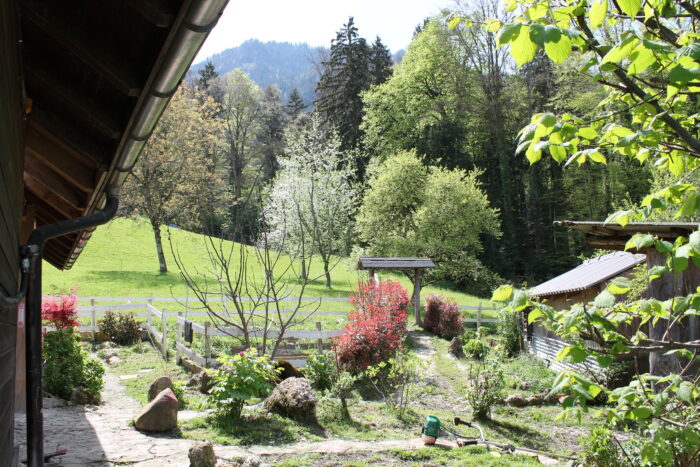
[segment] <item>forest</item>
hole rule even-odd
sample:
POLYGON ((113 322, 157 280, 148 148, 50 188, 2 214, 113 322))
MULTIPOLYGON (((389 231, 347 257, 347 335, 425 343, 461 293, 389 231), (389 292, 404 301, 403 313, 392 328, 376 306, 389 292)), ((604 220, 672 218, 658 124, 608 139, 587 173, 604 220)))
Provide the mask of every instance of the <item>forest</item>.
MULTIPOLYGON (((204 64, 181 88, 130 178, 124 212, 150 218, 158 245, 161 271, 167 269, 160 240, 160 228, 172 224, 196 231, 255 245, 263 229, 285 233, 276 246, 297 251, 305 240, 321 246, 324 255, 430 256, 439 263, 430 280, 444 280, 483 296, 504 281, 529 287, 567 270, 592 253, 577 234, 553 226, 553 220, 603 220, 613 212, 634 206, 669 180, 667 175, 652 164, 630 163, 622 153, 610 151, 601 165, 548 157, 531 165, 517 139, 533 114, 550 113, 592 120, 602 108, 613 113, 625 105, 607 98, 611 89, 580 72, 588 57, 575 49, 567 60, 556 63, 541 48, 521 67, 489 28, 451 27, 451 18, 468 17, 474 22, 496 21, 504 25, 516 17, 495 0, 481 0, 424 20, 417 28, 401 63, 396 65, 379 37, 371 41, 362 36, 352 17, 340 27, 324 59, 319 59, 320 75, 311 103, 295 88, 285 100, 275 83, 261 89, 241 68, 221 76, 212 60, 204 64), (197 131, 187 130, 197 121, 197 131)), ((604 26, 599 33, 614 38, 624 33, 624 22, 604 26)), ((621 111, 615 118, 622 122, 631 118, 621 111)))

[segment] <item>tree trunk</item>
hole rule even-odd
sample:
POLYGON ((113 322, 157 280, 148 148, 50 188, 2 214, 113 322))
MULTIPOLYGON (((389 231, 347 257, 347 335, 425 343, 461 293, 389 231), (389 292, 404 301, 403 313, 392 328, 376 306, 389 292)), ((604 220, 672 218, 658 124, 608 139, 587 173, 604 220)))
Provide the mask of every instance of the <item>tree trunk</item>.
POLYGON ((328 258, 323 260, 324 267, 324 271, 326 280, 325 285, 327 288, 331 288, 331 278, 329 268, 329 262, 328 258))
POLYGON ((162 245, 160 229, 160 224, 154 223, 152 221, 152 227, 154 234, 160 270, 161 273, 167 272, 167 267, 162 245))

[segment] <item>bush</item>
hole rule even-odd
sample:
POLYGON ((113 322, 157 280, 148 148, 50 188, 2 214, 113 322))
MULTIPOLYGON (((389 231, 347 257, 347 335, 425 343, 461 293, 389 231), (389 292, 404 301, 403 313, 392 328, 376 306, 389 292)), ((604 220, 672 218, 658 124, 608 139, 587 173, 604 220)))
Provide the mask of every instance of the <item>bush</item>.
POLYGON ((584 449, 579 455, 583 465, 595 467, 622 467, 628 465, 628 461, 623 457, 623 453, 610 430, 602 426, 598 426, 592 430, 589 436, 580 438, 584 449))
POLYGON ((515 355, 524 349, 523 336, 523 331, 524 325, 521 313, 516 313, 502 310, 497 313, 497 324, 496 328, 499 339, 510 356, 515 355))
POLYGON ((218 412, 222 415, 236 419, 240 418, 242 409, 246 401, 252 398, 266 395, 272 387, 272 381, 277 377, 278 371, 273 361, 266 356, 259 356, 254 348, 252 348, 233 356, 222 355, 218 358, 222 364, 221 369, 212 372, 213 386, 209 394, 209 400, 218 412))
POLYGON ((426 363, 415 357, 410 357, 404 352, 399 352, 395 357, 367 368, 365 374, 373 386, 382 397, 387 406, 396 413, 399 419, 403 418, 410 403, 415 398, 421 377, 426 372, 426 363))
POLYGON ((80 386, 93 397, 95 401, 99 401, 103 382, 104 369, 98 360, 90 358, 85 350, 81 347, 74 329, 77 324, 75 306, 77 300, 75 295, 73 293, 55 298, 45 298, 42 304, 42 318, 58 330, 47 332, 44 336, 42 344, 43 360, 43 389, 50 394, 69 400, 73 389, 80 386))
POLYGON ((391 358, 402 345, 407 332, 406 326, 408 295, 404 289, 397 283, 389 281, 377 284, 371 283, 361 283, 359 288, 350 298, 351 303, 357 308, 349 313, 349 322, 346 326, 344 332, 335 341, 335 349, 337 353, 339 366, 344 369, 356 374, 365 370, 368 366, 376 364, 391 358))
POLYGON ((130 345, 140 340, 141 334, 141 329, 140 325, 135 319, 132 313, 115 313, 107 310, 103 319, 98 322, 99 331, 109 340, 119 345, 130 345))
POLYGON ((306 360, 306 365, 303 371, 305 377, 309 382, 313 388, 319 391, 325 391, 331 389, 335 380, 337 379, 337 370, 335 362, 328 351, 323 353, 313 353, 308 356, 306 360))
POLYGON ((456 303, 452 298, 445 299, 443 296, 432 293, 426 297, 426 314, 424 322, 424 328, 443 338, 451 339, 460 335, 464 332, 464 328, 463 321, 456 303))
POLYGON ((505 383, 503 375, 501 371, 495 367, 487 367, 483 365, 470 365, 468 372, 467 388, 465 396, 471 407, 474 419, 485 419, 490 418, 490 413, 492 406, 498 403, 502 400, 505 383))
POLYGON ((471 358, 475 360, 483 360, 488 353, 489 348, 483 340, 475 336, 470 339, 463 339, 463 350, 466 355, 471 358))

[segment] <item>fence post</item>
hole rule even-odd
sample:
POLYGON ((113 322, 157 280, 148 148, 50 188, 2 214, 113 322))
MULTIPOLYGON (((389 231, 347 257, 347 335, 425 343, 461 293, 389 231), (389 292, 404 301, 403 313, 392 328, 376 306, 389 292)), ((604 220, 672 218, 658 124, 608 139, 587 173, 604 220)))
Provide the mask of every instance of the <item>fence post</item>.
POLYGON ((162 342, 161 340, 162 352, 163 358, 167 360, 168 356, 167 343, 167 312, 166 308, 161 309, 162 333, 162 342))
MULTIPOLYGON (((320 336, 317 340, 317 351, 320 353, 324 352, 323 351, 323 342, 321 337, 320 336)), ((321 322, 319 321, 320 322, 316 322, 316 327, 317 331, 321 332, 322 328, 321 322)))
MULTIPOLYGON (((148 332, 151 333, 152 327, 151 308, 147 305, 147 324, 148 332)), ((153 303, 153 294, 152 292, 150 297, 147 301, 148 305, 153 306, 152 305, 153 303)))
POLYGON ((92 339, 94 343, 96 339, 96 317, 95 304, 95 300, 94 298, 90 300, 91 306, 91 317, 92 335, 92 339))
POLYGON ((177 326, 176 333, 176 364, 180 362, 180 358, 181 356, 180 352, 179 347, 182 341, 183 325, 182 320, 183 316, 183 312, 178 312, 177 326))
POLYGON ((209 368, 211 356, 211 343, 209 331, 210 327, 210 322, 208 321, 204 323, 205 331, 204 329, 205 345, 205 368, 209 368))
POLYGON ((482 313, 482 304, 480 301, 477 310, 477 330, 481 327, 482 313))

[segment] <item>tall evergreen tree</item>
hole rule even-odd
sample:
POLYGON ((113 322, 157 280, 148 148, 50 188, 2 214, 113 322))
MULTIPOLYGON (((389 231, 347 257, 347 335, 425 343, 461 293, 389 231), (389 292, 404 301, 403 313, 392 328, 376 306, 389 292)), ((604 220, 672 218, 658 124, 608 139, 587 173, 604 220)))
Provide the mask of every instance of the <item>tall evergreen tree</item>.
MULTIPOLYGON (((374 80, 370 69, 371 50, 364 38, 359 37, 353 18, 351 16, 348 21, 337 33, 337 37, 332 42, 329 60, 323 63, 324 69, 316 89, 317 97, 315 104, 324 124, 332 125, 337 129, 341 142, 341 151, 359 148, 361 142, 362 132, 360 128, 363 112, 361 93, 369 88, 374 80)), ((359 167, 359 177, 363 179, 366 162, 359 167)))
POLYGON ((370 49, 370 72, 372 76, 372 84, 376 85, 384 83, 392 74, 392 70, 393 62, 390 51, 381 41, 381 37, 377 36, 370 49))
POLYGON ((291 119, 295 119, 307 106, 303 99, 299 93, 297 88, 294 88, 291 93, 288 101, 285 107, 285 110, 287 114, 291 119))
POLYGON ((256 141, 260 147, 262 170, 262 177, 264 181, 268 181, 274 178, 275 174, 279 167, 277 156, 282 153, 284 146, 284 132, 287 121, 287 116, 282 104, 279 88, 275 85, 270 85, 264 89, 261 102, 260 121, 260 125, 257 136, 256 141))
POLYGON ((196 82, 197 87, 203 90, 208 89, 212 83, 214 79, 218 78, 219 74, 214 65, 209 59, 201 70, 199 70, 198 75, 196 82))

